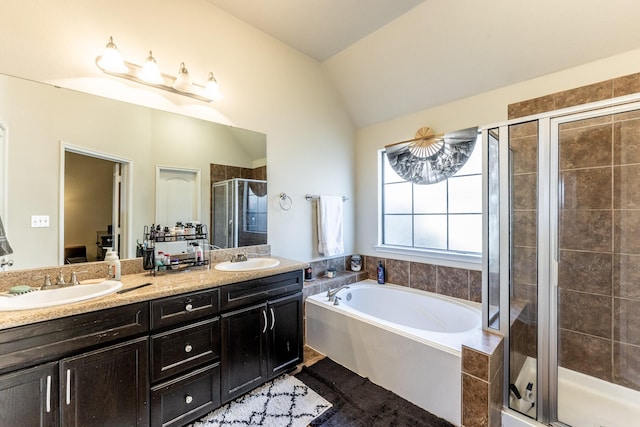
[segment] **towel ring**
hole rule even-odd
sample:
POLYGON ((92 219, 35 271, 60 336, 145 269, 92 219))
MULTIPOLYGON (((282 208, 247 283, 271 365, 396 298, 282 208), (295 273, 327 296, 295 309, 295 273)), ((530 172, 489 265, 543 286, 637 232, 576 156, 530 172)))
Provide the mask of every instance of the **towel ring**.
POLYGON ((279 204, 282 210, 287 211, 291 209, 293 204, 291 197, 286 194, 286 193, 282 192, 279 196, 280 197, 279 204))

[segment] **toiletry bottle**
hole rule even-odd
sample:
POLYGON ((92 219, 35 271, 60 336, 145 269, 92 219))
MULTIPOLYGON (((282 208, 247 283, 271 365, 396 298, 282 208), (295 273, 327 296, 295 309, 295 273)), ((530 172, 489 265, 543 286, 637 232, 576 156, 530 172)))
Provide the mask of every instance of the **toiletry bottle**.
POLYGON ((112 251, 107 251, 105 258, 108 264, 108 279, 121 280, 121 266, 119 258, 116 252, 112 251))
POLYGON ((200 246, 198 242, 194 242, 192 245, 194 250, 196 262, 199 266, 203 261, 203 250, 200 246))
POLYGON ((384 284, 385 282, 385 270, 383 266, 381 261, 379 261, 377 269, 377 282, 380 284, 384 284))

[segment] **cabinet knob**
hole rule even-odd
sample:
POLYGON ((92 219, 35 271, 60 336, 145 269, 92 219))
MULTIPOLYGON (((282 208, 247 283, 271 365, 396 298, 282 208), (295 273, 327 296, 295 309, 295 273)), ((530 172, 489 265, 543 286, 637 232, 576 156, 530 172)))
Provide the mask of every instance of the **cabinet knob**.
POLYGON ((186 311, 189 312, 193 310, 193 305, 189 303, 189 304, 186 305, 185 308, 186 311))
POLYGON ((187 395, 185 398, 185 402, 188 404, 192 403, 193 399, 194 398, 190 395, 187 395))
POLYGON ((186 353, 190 353, 192 351, 193 347, 189 344, 187 344, 184 349, 186 353))

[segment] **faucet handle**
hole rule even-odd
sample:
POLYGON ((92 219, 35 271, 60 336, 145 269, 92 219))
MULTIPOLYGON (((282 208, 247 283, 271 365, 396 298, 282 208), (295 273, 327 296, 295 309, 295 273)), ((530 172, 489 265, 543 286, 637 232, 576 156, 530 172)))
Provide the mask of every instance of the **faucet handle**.
POLYGON ((43 284, 41 288, 42 289, 52 286, 51 279, 50 275, 49 274, 45 274, 44 276, 44 280, 43 284))
POLYGON ((80 283, 78 280, 77 275, 80 274, 89 272, 85 270, 83 271, 77 271, 79 272, 73 271, 72 270, 70 282, 71 280, 71 285, 76 286, 74 285, 79 285, 80 283))
POLYGON ((61 270, 59 270, 59 272, 58 276, 56 280, 56 285, 65 285, 66 283, 63 275, 63 271, 61 270))

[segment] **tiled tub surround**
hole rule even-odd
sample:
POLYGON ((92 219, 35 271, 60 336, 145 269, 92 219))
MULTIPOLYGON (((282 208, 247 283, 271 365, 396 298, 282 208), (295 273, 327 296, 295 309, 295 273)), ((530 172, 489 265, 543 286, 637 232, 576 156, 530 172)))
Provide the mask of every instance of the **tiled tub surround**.
POLYGON ((504 365, 503 361, 504 349, 504 341, 501 336, 487 332, 477 335, 475 339, 464 344, 462 348, 462 426, 467 427, 501 427, 501 413, 503 405, 503 379, 504 365))
POLYGON ((391 283, 475 302, 481 302, 482 288, 482 272, 478 270, 472 270, 459 268, 439 266, 430 264, 406 261, 389 258, 383 258, 366 256, 365 265, 369 278, 376 280, 376 267, 381 260, 386 272, 386 281, 391 283))
MULTIPOLYGON (((363 266, 360 272, 350 272, 350 256, 310 262, 315 280, 305 283, 304 296, 313 295, 346 284, 354 283, 368 278, 375 279, 378 261, 382 261, 386 271, 386 282, 477 302, 481 302, 482 271, 439 266, 429 264, 377 257, 363 256, 363 266), (330 279, 326 278, 326 270, 331 267, 336 268, 337 272, 336 278, 330 279)), ((461 356, 462 372, 462 396, 461 418, 463 427, 499 427, 502 404, 503 341, 501 336, 479 330, 471 341, 464 343, 461 356)))

